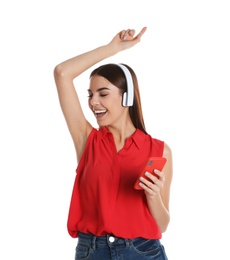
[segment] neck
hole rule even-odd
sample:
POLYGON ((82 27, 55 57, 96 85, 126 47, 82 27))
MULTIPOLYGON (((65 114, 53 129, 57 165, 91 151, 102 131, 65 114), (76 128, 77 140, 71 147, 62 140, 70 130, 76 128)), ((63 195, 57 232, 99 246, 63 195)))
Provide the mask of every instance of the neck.
POLYGON ((118 151, 122 149, 127 139, 128 138, 133 135, 136 130, 136 129, 132 123, 127 123, 129 124, 123 124, 123 125, 118 127, 114 126, 107 126, 108 130, 113 134, 114 140, 118 151))

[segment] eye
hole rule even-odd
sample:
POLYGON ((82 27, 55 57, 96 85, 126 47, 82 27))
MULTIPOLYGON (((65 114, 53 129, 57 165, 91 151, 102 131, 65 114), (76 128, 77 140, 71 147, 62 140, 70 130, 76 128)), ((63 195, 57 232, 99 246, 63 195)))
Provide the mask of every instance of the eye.
POLYGON ((88 91, 88 96, 87 96, 90 100, 93 96, 93 93, 89 90, 88 91))
POLYGON ((103 97, 107 96, 109 94, 105 93, 101 93, 100 96, 103 97))

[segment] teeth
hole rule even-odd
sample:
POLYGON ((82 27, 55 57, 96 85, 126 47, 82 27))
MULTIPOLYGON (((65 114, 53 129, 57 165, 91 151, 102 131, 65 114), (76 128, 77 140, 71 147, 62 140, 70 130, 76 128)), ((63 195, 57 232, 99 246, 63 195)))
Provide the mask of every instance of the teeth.
POLYGON ((107 111, 105 110, 94 110, 94 113, 98 114, 99 113, 105 113, 107 111))

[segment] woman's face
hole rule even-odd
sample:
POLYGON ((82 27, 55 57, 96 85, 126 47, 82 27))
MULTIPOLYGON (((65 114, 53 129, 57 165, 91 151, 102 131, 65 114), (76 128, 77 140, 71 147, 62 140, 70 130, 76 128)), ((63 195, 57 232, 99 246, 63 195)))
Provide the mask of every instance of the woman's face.
POLYGON ((97 122, 99 126, 106 126, 119 124, 120 120, 123 120, 125 113, 123 112, 128 111, 122 105, 122 96, 119 89, 102 76, 95 75, 91 78, 90 83, 90 89, 88 90, 89 96, 89 106, 96 118, 97 122))

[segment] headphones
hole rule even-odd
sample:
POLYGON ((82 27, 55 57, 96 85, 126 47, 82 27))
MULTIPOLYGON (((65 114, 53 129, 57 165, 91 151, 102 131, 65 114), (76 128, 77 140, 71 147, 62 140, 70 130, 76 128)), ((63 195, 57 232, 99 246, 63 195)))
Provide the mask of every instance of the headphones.
POLYGON ((125 92, 123 93, 122 102, 122 106, 127 107, 128 105, 128 107, 133 105, 134 97, 134 89, 132 77, 130 72, 128 68, 122 64, 115 64, 121 68, 125 76, 127 84, 127 92, 125 92))

